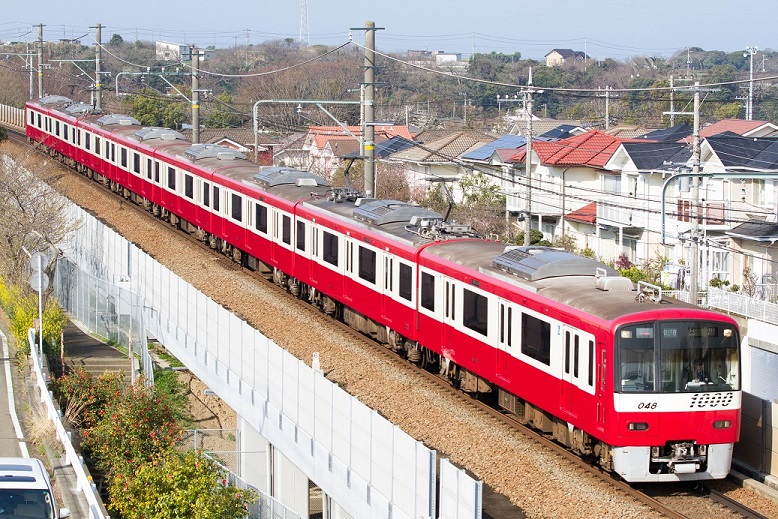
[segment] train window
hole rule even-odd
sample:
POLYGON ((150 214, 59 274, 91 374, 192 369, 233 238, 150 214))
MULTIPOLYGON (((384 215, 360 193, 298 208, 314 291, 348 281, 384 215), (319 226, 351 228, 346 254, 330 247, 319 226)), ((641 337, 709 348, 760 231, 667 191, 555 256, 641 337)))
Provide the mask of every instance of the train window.
POLYGON ((267 233, 268 229, 268 214, 267 207, 258 203, 256 206, 256 219, 255 226, 257 230, 263 233, 267 233))
POLYGON ((121 167, 126 169, 128 164, 127 149, 122 147, 121 149, 120 147, 120 163, 121 167))
POLYGON ((507 343, 510 348, 512 345, 512 321, 513 323, 512 314, 512 307, 508 307, 508 330, 507 343))
POLYGON ((60 124, 58 120, 55 120, 55 128, 54 133, 57 137, 58 136, 60 135, 60 124))
POLYGON ((41 115, 39 112, 37 115, 37 127, 40 128, 42 127, 41 120, 41 115))
POLYGON ((141 171, 141 158, 139 154, 134 152, 133 153, 133 172, 136 174, 140 175, 141 171))
POLYGON ((406 264, 401 262, 399 264, 399 294, 401 298, 411 301, 412 299, 412 267, 406 264))
POLYGON ((575 335, 574 340, 574 348, 573 371, 573 376, 578 379, 579 373, 579 345, 580 339, 578 335, 575 335))
POLYGON ((63 140, 66 140, 66 142, 69 138, 69 127, 67 124, 63 123, 63 140))
POLYGON ((116 160, 116 147, 114 143, 111 143, 110 148, 110 161, 115 164, 116 160))
POLYGON ((463 289, 463 322, 464 326, 483 335, 488 335, 488 299, 484 296, 476 293, 467 289, 463 289))
POLYGON ((564 370, 565 374, 570 374, 570 357, 571 335, 569 331, 565 331, 565 342, 564 365, 564 370))
POLYGON ((296 248, 301 251, 305 251, 306 245, 306 229, 305 222, 301 220, 296 221, 296 248))
POLYGON ((176 189, 176 172, 175 168, 171 167, 168 167, 167 174, 167 185, 169 189, 174 190, 176 189))
POLYGON ((435 310, 435 280, 434 276, 425 272, 421 272, 421 306, 429 311, 434 312, 435 310))
POLYGON ((210 206, 210 184, 207 182, 203 182, 203 204, 206 208, 210 206))
POLYGON ((542 363, 550 366, 550 323, 526 314, 522 314, 521 352, 526 355, 542 363))
POLYGON ((617 334, 618 356, 616 365, 617 373, 618 387, 620 391, 639 392, 654 391, 654 371, 656 347, 653 322, 621 327, 617 334))
POLYGON ((282 242, 288 245, 291 245, 291 217, 287 215, 282 215, 282 242))
POLYGON ((87 133, 85 133, 85 149, 90 150, 91 148, 91 134, 87 133))
POLYGON ((75 133, 75 140, 77 145, 80 146, 81 146, 81 130, 77 130, 75 133))
POLYGON ((160 163, 157 161, 155 161, 154 168, 154 182, 158 184, 160 183, 160 163))
POLYGON ((35 123, 35 116, 34 112, 30 111, 28 112, 29 118, 29 123, 30 125, 34 125, 35 123))
POLYGON ((153 171, 153 167, 151 158, 147 158, 146 169, 146 176, 148 180, 152 180, 153 171))
POLYGON ((327 262, 335 266, 338 266, 338 236, 326 231, 323 231, 323 254, 322 259, 327 262))
POLYGON ((358 274, 360 278, 374 284, 376 281, 376 252, 360 245, 359 250, 359 259, 358 274))
POLYGON ((216 211, 220 211, 220 192, 219 187, 215 186, 213 188, 213 209, 216 211))
POLYGON ((594 343, 591 339, 588 343, 588 357, 589 361, 588 366, 588 382, 589 386, 593 386, 594 382, 594 343))
POLYGON ((234 220, 241 222, 242 220, 242 197, 237 194, 232 194, 231 199, 231 215, 234 220))
POLYGON ((193 199, 194 195, 194 180, 193 176, 189 174, 185 174, 184 177, 185 182, 184 189, 184 193, 187 198, 193 199))

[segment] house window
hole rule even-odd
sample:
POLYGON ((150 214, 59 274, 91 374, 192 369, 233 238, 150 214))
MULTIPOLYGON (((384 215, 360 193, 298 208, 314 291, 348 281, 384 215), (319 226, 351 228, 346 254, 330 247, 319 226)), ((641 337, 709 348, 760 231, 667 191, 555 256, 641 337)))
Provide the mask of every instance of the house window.
POLYGON ((611 194, 621 194, 621 175, 609 175, 605 174, 607 175, 602 175, 603 183, 603 192, 611 194))

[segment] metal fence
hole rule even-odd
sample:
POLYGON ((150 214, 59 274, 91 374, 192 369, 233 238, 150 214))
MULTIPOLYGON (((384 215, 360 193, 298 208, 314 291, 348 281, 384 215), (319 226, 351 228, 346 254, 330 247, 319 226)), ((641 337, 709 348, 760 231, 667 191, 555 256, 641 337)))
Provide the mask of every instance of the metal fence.
POLYGON ((143 300, 131 291, 83 272, 77 265, 65 258, 59 258, 55 275, 54 290, 59 304, 92 332, 110 344, 132 350, 133 354, 141 360, 143 374, 148 385, 153 385, 154 380, 152 360, 148 352, 143 300))

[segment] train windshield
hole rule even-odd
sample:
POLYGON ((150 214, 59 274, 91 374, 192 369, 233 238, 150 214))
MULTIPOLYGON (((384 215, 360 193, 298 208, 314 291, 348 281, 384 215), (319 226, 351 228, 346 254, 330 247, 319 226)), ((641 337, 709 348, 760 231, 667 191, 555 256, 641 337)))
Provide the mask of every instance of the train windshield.
POLYGON ((739 364, 739 339, 736 329, 729 324, 710 321, 662 321, 625 326, 619 329, 616 342, 617 358, 617 392, 657 392, 666 393, 712 391, 731 391, 740 389, 739 364))

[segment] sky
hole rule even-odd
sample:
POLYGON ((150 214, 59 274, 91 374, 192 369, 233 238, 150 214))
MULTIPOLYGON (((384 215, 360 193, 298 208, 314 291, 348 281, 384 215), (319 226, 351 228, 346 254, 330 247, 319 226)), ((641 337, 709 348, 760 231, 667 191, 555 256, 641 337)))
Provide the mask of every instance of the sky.
POLYGON ((752 0, 748 2, 728 0, 556 0, 551 2, 512 0, 396 0, 376 2, 361 0, 222 0, 216 1, 194 0, 153 3, 145 1, 81 0, 75 3, 58 0, 39 0, 35 2, 7 0, 0 11, 0 42, 37 40, 37 24, 44 24, 44 39, 48 41, 77 38, 84 44, 94 43, 94 25, 103 24, 103 42, 107 42, 113 34, 119 34, 126 40, 164 41, 222 48, 288 38, 301 39, 301 4, 307 3, 308 40, 311 44, 338 45, 348 42, 351 36, 356 43, 364 44, 364 31, 350 31, 372 21, 381 30, 376 32, 376 49, 385 52, 423 50, 462 53, 466 59, 473 53, 520 53, 525 58, 541 59, 553 48, 563 48, 584 51, 593 58, 624 60, 636 55, 669 56, 691 47, 732 52, 755 46, 760 50, 778 48, 772 37, 778 24, 778 2, 774 0, 752 0))

